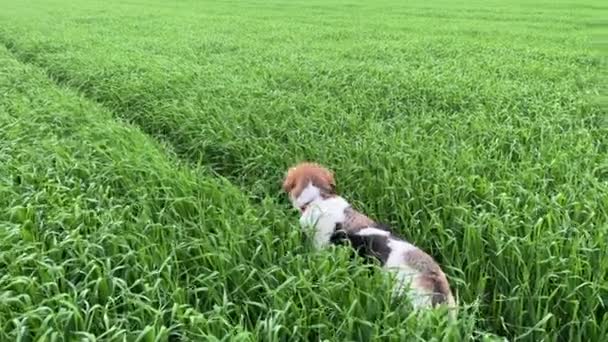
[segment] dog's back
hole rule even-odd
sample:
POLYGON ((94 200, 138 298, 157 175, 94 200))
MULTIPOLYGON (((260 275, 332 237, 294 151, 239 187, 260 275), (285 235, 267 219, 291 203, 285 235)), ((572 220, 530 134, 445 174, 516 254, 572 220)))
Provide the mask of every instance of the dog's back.
POLYGON ((442 305, 454 306, 455 304, 447 278, 439 266, 432 257, 417 247, 402 239, 392 232, 389 227, 375 222, 366 227, 354 226, 345 221, 336 225, 334 233, 331 238, 331 243, 340 244, 348 243, 356 250, 358 255, 367 259, 375 259, 386 269, 395 273, 398 282, 395 288, 395 294, 399 295, 409 287, 407 293, 415 307, 424 307, 442 305))

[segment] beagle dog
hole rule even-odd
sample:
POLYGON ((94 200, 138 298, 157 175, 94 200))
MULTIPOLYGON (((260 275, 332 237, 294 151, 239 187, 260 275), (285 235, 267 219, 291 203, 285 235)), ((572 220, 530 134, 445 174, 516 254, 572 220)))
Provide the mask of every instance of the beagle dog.
MULTIPOLYGON (((361 257, 376 259, 384 269, 395 274, 396 282, 393 294, 400 295, 406 292, 414 308, 433 307, 444 304, 455 310, 455 302, 446 276, 434 259, 422 250, 401 238, 388 228, 354 209, 349 202, 336 193, 333 173, 319 164, 304 162, 289 168, 283 182, 283 189, 288 195, 292 204, 301 212, 300 224, 304 229, 311 228, 313 233, 313 244, 318 250, 332 244, 340 244, 349 243, 361 257)), ((454 310, 450 310, 450 317, 454 317, 454 310)))

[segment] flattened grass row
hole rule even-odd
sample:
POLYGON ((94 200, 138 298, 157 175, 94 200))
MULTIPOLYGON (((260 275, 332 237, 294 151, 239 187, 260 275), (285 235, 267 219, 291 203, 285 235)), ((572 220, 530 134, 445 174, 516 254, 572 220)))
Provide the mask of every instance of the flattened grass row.
POLYGON ((387 2, 372 8, 353 2, 349 10, 337 3, 321 6, 298 4, 284 9, 281 2, 254 11, 245 3, 166 6, 151 2, 103 7, 81 3, 61 19, 43 14, 37 9, 16 8, 1 32, 2 39, 20 59, 43 67, 52 78, 98 102, 120 117, 139 125, 146 133, 168 143, 182 160, 206 164, 258 199, 277 195, 281 174, 289 164, 304 158, 322 161, 337 170, 339 188, 373 216, 396 225, 406 237, 430 252, 445 266, 463 303, 482 302, 483 327, 509 337, 536 340, 542 337, 576 340, 603 339, 608 333, 607 298, 608 257, 606 247, 608 212, 606 151, 608 132, 601 110, 588 102, 587 95, 597 90, 595 78, 600 62, 586 50, 583 10, 574 15, 566 4, 562 9, 537 8, 538 14, 531 17, 523 10, 492 5, 471 12, 462 5, 416 3, 405 6, 387 2))

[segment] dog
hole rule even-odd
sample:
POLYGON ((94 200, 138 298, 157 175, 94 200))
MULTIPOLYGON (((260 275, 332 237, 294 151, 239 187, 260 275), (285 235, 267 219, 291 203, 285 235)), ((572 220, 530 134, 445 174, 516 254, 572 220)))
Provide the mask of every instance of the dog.
POLYGON ((432 257, 417 247, 401 238, 384 225, 355 210, 348 201, 336 193, 334 175, 330 170, 316 163, 302 162, 288 169, 283 182, 283 191, 287 193, 292 204, 301 214, 299 222, 302 228, 313 228, 313 244, 316 249, 321 249, 333 244, 337 245, 349 243, 361 257, 376 259, 384 269, 394 274, 397 281, 392 294, 399 296, 406 292, 414 308, 426 308, 446 305, 451 308, 449 317, 454 318, 455 301, 446 276, 437 263, 432 257))

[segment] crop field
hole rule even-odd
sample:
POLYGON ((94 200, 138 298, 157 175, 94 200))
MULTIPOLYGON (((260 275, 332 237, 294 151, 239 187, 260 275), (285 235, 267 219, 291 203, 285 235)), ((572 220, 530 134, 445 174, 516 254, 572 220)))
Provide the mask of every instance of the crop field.
POLYGON ((529 341, 608 341, 608 118, 601 100, 606 62, 594 45, 591 30, 608 11, 603 1, 328 0, 168 1, 0 0, 0 341, 361 341, 492 340, 529 341), (445 271, 460 305, 457 321, 449 321, 441 311, 413 312, 405 302, 391 303, 388 283, 344 248, 313 251, 300 231, 297 216, 279 187, 286 168, 302 160, 318 161, 335 171, 338 191, 369 216, 389 224, 405 238, 431 254, 445 271))

